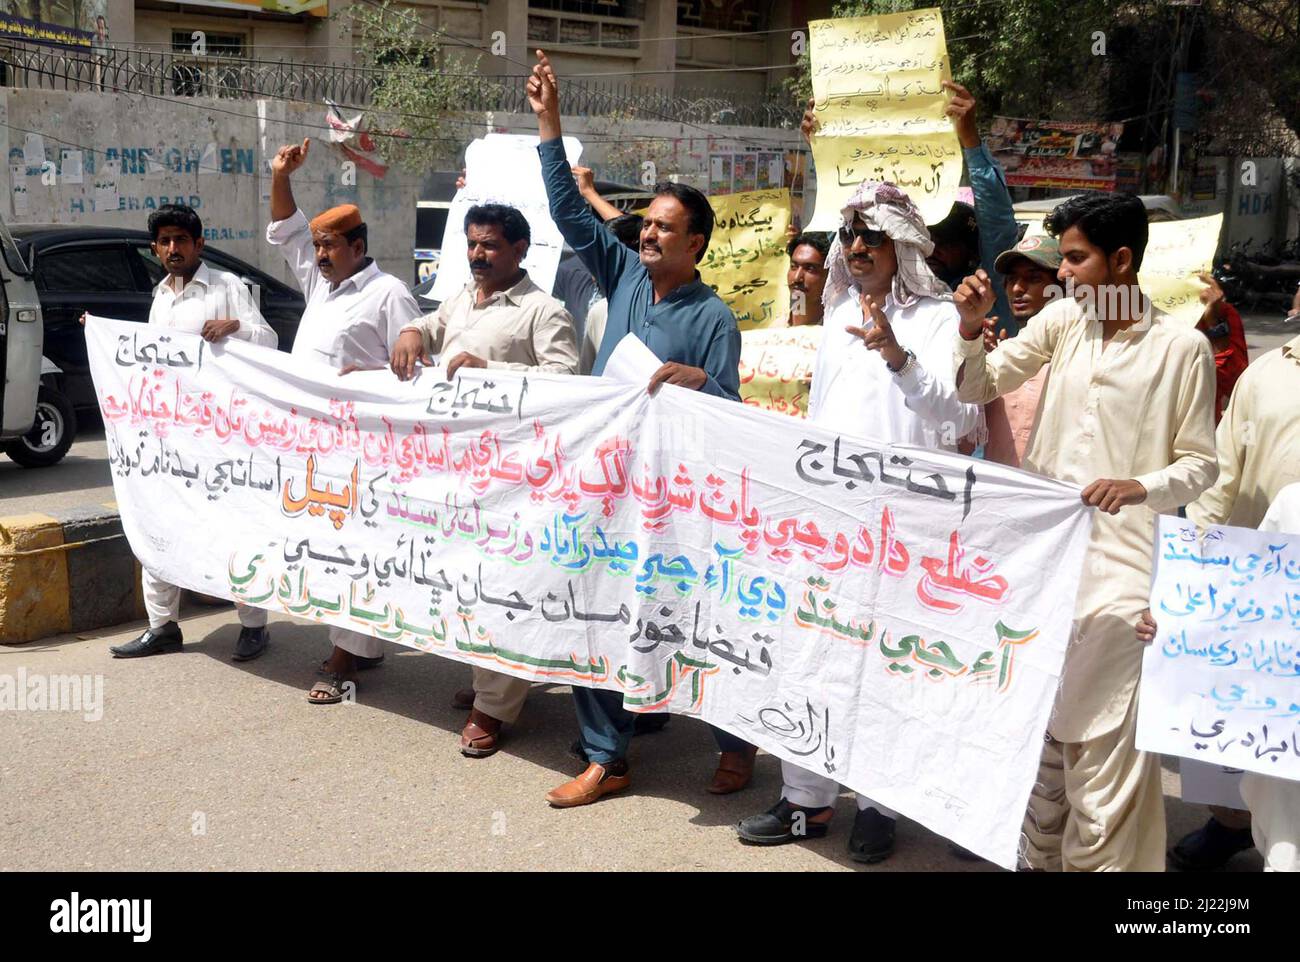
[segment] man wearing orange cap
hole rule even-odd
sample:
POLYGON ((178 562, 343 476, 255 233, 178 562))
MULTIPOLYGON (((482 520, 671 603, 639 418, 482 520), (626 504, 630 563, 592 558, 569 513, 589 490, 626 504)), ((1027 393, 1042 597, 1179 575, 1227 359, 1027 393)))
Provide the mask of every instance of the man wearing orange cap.
MULTIPOLYGON (((305 161, 310 141, 282 147, 272 161, 271 222, 267 229, 267 242, 280 248, 306 298, 306 305, 292 350, 293 356, 326 363, 340 370, 386 367, 401 329, 422 315, 418 304, 401 280, 382 271, 367 253, 367 229, 356 206, 348 204, 327 210, 309 223, 293 198, 290 177, 305 161)), ((328 631, 334 648, 323 668, 325 680, 312 687, 307 699, 314 704, 336 704, 342 700, 344 681, 355 681, 356 669, 377 663, 382 657, 382 642, 378 638, 339 628, 328 631)))

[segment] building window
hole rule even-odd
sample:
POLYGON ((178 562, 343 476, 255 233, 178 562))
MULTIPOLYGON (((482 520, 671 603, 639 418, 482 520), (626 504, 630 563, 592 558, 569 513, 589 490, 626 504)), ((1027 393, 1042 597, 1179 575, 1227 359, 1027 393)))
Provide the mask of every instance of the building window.
POLYGON ((176 96, 195 96, 240 97, 245 91, 244 78, 238 62, 222 63, 222 61, 238 61, 246 56, 245 35, 204 31, 204 55, 194 54, 193 30, 172 30, 172 49, 174 56, 169 69, 169 77, 172 94, 176 96))
MULTIPOLYGON (((203 31, 207 57, 245 57, 245 36, 241 34, 219 33, 203 31)), ((174 53, 193 55, 194 43, 193 30, 172 30, 172 49, 174 53)))
POLYGON ((770 4, 761 3, 756 0, 677 0, 677 22, 679 26, 717 31, 747 32, 767 29, 769 22, 767 14, 770 4))
POLYGON ((644 19, 645 0, 529 0, 528 6, 532 9, 545 10, 560 12, 634 19, 644 19))

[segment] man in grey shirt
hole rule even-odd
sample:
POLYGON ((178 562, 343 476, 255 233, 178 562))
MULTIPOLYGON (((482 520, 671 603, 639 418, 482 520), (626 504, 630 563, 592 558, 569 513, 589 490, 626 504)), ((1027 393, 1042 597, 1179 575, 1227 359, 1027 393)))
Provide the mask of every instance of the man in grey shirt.
MULTIPOLYGON (((403 327, 392 353, 391 368, 403 381, 413 376, 417 360, 430 365, 435 354, 445 361, 448 380, 462 368, 489 368, 569 374, 578 373, 578 356, 573 321, 561 303, 535 285, 521 265, 529 247, 531 234, 528 222, 516 208, 491 203, 470 208, 464 223, 472 281, 442 304, 436 312, 403 327)), ((461 735, 460 752, 471 757, 484 757, 496 752, 502 724, 515 721, 526 699, 531 682, 476 666, 473 670, 473 689, 457 692, 454 705, 471 710, 461 735)))

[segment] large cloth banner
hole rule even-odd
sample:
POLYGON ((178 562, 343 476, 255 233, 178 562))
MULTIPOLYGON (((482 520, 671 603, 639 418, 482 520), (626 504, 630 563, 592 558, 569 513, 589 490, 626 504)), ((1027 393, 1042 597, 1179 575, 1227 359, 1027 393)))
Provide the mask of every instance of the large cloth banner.
POLYGON ((1123 130, 1123 123, 1074 123, 994 117, 987 146, 1003 166, 1008 186, 1015 186, 1078 190, 1115 190, 1118 162, 1116 153, 1123 130))
POLYGON ((715 224, 709 246, 700 265, 701 279, 717 293, 734 315, 742 331, 784 323, 790 311, 790 295, 785 281, 788 264, 786 232, 791 220, 791 194, 786 188, 733 194, 709 198, 715 215, 715 224))
POLYGON ((1155 567, 1150 606, 1159 633, 1144 655, 1137 736, 1139 748, 1291 780, 1300 780, 1300 535, 1224 526, 1209 526, 1202 539, 1191 522, 1162 514, 1155 533, 1155 567))
POLYGON ((141 563, 168 582, 530 679, 617 690, 630 710, 692 714, 875 798, 990 860, 1011 868, 1065 651, 1091 519, 1074 486, 969 458, 836 435, 808 423, 667 385, 652 399, 639 369, 632 384, 620 380, 464 369, 449 383, 436 367, 403 384, 386 371, 350 374, 231 340, 214 347, 196 337, 92 317, 85 333, 125 532, 141 563))
POLYGON ((938 223, 950 212, 962 177, 963 157, 950 119, 944 114, 949 98, 941 83, 951 77, 941 12, 936 7, 895 14, 813 21, 810 25, 811 80, 819 126, 811 144, 817 172, 816 207, 808 230, 835 231, 841 224, 840 211, 863 180, 890 181, 906 191, 929 223, 938 223))

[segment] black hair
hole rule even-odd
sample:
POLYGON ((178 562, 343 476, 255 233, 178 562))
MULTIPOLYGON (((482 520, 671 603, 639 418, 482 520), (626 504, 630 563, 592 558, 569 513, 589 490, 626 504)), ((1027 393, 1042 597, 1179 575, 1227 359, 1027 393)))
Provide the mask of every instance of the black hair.
POLYGON ((831 242, 831 234, 823 232, 803 232, 794 237, 787 245, 787 256, 792 257, 795 250, 801 246, 810 246, 819 251, 824 259, 828 256, 831 242))
POLYGON ((1133 267, 1135 271, 1140 268, 1148 241, 1148 222, 1145 208, 1141 200, 1133 193, 1117 192, 1113 193, 1093 192, 1071 197, 1052 210, 1045 220, 1045 226, 1052 236, 1058 238, 1071 227, 1077 227, 1091 243, 1109 255, 1122 247, 1127 247, 1133 252, 1133 267))
POLYGON ((625 213, 604 222, 604 227, 617 238, 625 246, 635 251, 639 249, 640 235, 644 222, 642 215, 630 213, 625 213))
POLYGON ((509 205, 495 204, 485 204, 471 207, 465 216, 464 229, 468 231, 469 226, 497 226, 501 231, 506 241, 512 244, 520 240, 531 242, 530 224, 519 210, 509 205))
POLYGON ((694 258, 698 264, 702 259, 708 247, 715 221, 713 209, 707 197, 699 190, 690 186, 662 180, 654 186, 654 196, 671 196, 678 200, 687 210, 689 215, 688 229, 690 233, 703 235, 704 243, 694 258))
POLYGON ((368 253, 368 231, 366 223, 361 223, 356 227, 344 233, 344 238, 350 246, 355 240, 361 239, 363 248, 363 254, 368 253))
POLYGON ((162 227, 177 227, 183 230, 195 240, 201 239, 203 235, 202 223, 196 212, 190 206, 171 204, 166 204, 159 207, 148 216, 147 227, 152 240, 156 242, 162 227))

